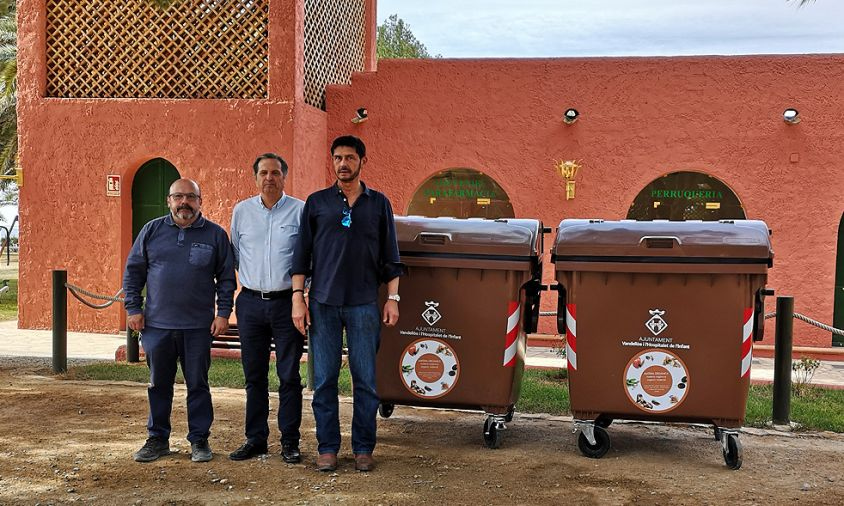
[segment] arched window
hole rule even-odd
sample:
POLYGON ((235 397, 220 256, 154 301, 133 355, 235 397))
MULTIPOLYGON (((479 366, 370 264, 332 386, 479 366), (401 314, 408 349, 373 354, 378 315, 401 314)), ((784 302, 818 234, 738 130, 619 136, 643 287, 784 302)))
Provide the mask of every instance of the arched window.
POLYGON ((684 171, 669 173, 653 181, 639 193, 630 207, 627 215, 628 219, 644 221, 661 219, 674 221, 693 220, 715 221, 725 219, 745 219, 745 213, 738 197, 725 183, 707 174, 699 172, 684 171))
POLYGON ((460 218, 478 217, 491 219, 515 217, 509 198, 501 186, 492 178, 476 170, 467 168, 453 168, 436 173, 424 182, 416 191, 407 209, 407 214, 434 217, 446 216, 460 218))

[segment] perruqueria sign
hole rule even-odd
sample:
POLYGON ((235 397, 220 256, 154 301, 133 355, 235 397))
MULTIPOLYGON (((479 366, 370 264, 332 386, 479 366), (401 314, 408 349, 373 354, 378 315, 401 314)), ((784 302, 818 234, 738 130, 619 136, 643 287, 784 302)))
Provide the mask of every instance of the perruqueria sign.
POLYGON ((723 195, 721 191, 706 190, 651 190, 651 198, 672 199, 680 199, 684 198, 690 200, 719 200, 723 198, 723 195))

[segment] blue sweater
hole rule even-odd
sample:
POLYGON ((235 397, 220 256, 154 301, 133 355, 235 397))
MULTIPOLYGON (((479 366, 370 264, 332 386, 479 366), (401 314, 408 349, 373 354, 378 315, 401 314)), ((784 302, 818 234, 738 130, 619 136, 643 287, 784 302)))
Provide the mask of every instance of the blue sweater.
POLYGON ((174 223, 170 214, 153 220, 144 225, 131 249, 124 274, 125 307, 129 315, 144 313, 146 326, 167 329, 190 329, 209 328, 213 320, 216 296, 217 316, 228 318, 232 310, 234 292, 236 285, 234 270, 234 256, 226 233, 223 228, 200 215, 190 227, 183 229, 174 223), (145 306, 141 292, 146 284, 147 290, 145 306))

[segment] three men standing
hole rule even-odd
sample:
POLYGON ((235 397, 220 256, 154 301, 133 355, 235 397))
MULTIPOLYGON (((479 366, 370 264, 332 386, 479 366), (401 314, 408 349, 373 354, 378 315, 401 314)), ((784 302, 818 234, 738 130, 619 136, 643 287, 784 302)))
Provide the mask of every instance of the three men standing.
POLYGON ((294 325, 302 334, 310 325, 310 349, 314 370, 314 392, 312 405, 316 424, 318 447, 317 469, 330 472, 337 468, 337 454, 340 448, 338 385, 344 329, 348 349, 354 399, 352 430, 352 446, 357 471, 371 471, 375 465, 372 455, 376 442, 376 416, 379 400, 376 390, 375 366, 382 322, 388 326, 396 325, 399 317, 399 277, 404 270, 399 258, 392 207, 384 195, 367 187, 360 179, 361 170, 367 161, 365 144, 354 135, 336 138, 330 147, 337 183, 309 196, 305 204, 293 259, 292 278, 292 312, 294 325), (377 306, 378 290, 381 283, 387 283, 388 299, 381 312, 377 306), (304 292, 306 275, 312 277, 307 303, 304 292))
POLYGON ((279 406, 277 418, 281 435, 282 457, 286 463, 300 462, 299 442, 302 413, 302 390, 299 366, 303 351, 304 336, 294 327, 291 316, 291 265, 294 245, 298 236, 300 217, 304 202, 285 194, 284 189, 288 168, 287 163, 276 154, 268 153, 258 157, 253 166, 258 195, 240 202, 234 208, 231 226, 231 239, 242 290, 237 298, 236 311, 247 394, 245 427, 246 443, 229 455, 232 460, 244 460, 267 452, 269 402, 268 395, 268 366, 271 344, 275 344, 276 370, 279 380, 279 406))
POLYGON ((129 254, 123 280, 128 328, 142 333, 141 339, 150 371, 149 398, 148 438, 144 446, 132 455, 137 462, 151 462, 169 453, 170 419, 177 362, 181 364, 187 388, 188 439, 191 444, 191 459, 195 462, 210 461, 213 455, 207 441, 214 415, 208 380, 212 336, 218 336, 227 330, 235 287, 234 260, 228 237, 224 229, 201 215, 202 200, 199 186, 190 179, 179 179, 170 186, 167 202, 171 214, 149 221, 140 231, 129 254), (141 292, 145 286, 147 291, 145 303, 141 292))
POLYGON ((253 166, 258 195, 237 203, 233 211, 230 244, 223 229, 202 217, 200 189, 192 180, 181 179, 172 184, 167 200, 171 213, 145 224, 132 248, 124 276, 129 329, 140 331, 150 370, 148 441, 134 456, 136 461, 149 462, 169 453, 170 417, 177 358, 181 363, 188 390, 189 437, 193 461, 208 461, 213 457, 207 441, 213 416, 208 379, 211 338, 227 331, 235 284, 234 269, 236 264, 242 286, 236 308, 247 394, 244 444, 229 455, 232 460, 244 460, 267 452, 269 403, 268 374, 271 343, 275 345, 276 368, 280 383, 278 419, 284 462, 300 462, 299 442, 302 411, 302 390, 299 365, 308 326, 315 382, 313 407, 318 443, 317 468, 321 471, 335 471, 340 447, 338 380, 345 331, 354 396, 352 443, 356 470, 371 471, 375 465, 372 455, 376 442, 376 416, 378 405, 375 370, 381 325, 393 326, 398 322, 399 278, 405 267, 400 263, 392 206, 384 195, 367 187, 360 179, 361 168, 367 163, 365 144, 355 136, 341 136, 330 146, 336 179, 335 185, 311 194, 305 203, 283 193, 289 167, 280 156, 270 153, 259 156, 253 166), (382 309, 377 306, 379 285, 386 282, 388 297, 382 309), (304 293, 306 276, 311 278, 309 294, 304 293), (145 307, 141 293, 145 285, 148 291, 145 307))

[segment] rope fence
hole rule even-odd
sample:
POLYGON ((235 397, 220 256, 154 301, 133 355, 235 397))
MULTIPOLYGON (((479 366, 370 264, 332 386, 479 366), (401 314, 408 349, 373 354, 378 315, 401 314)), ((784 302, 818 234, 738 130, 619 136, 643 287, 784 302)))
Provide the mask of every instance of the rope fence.
POLYGON ((85 305, 94 309, 104 309, 109 307, 116 302, 124 303, 124 298, 118 296, 124 291, 121 287, 114 296, 101 295, 91 292, 75 285, 69 283, 65 283, 65 286, 76 299, 85 305), (94 299, 108 301, 102 304, 94 304, 82 298, 84 296, 94 299))

